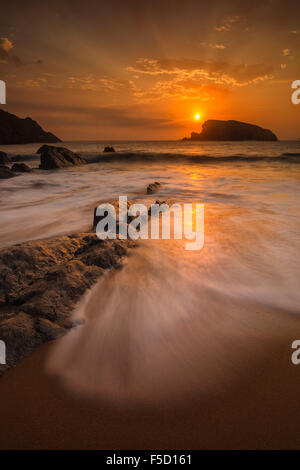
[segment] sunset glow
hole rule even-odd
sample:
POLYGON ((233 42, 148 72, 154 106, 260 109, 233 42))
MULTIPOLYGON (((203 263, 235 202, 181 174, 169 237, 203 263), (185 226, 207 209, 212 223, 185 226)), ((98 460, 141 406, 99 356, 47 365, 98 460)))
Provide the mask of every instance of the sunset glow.
POLYGON ((298 79, 300 38, 297 14, 276 0, 276 8, 267 3, 263 13, 249 0, 242 2, 182 2, 174 0, 176 7, 169 8, 169 2, 133 2, 131 6, 119 0, 108 2, 92 2, 92 8, 87 8, 84 2, 77 2, 76 10, 65 0, 56 7, 46 2, 37 2, 38 8, 31 8, 36 37, 42 41, 34 41, 28 35, 28 4, 20 2, 17 10, 7 1, 2 7, 3 30, 0 36, 0 58, 1 78, 7 85, 10 96, 7 110, 19 116, 30 116, 64 140, 131 139, 180 139, 192 131, 192 124, 210 119, 228 120, 233 119, 257 124, 272 130, 282 139, 299 138, 299 107, 291 105, 290 90, 292 81, 298 79), (99 18, 110 19, 103 25, 99 26, 99 18), (46 26, 39 21, 41 16, 47 18, 46 26), (181 27, 178 31, 178 18, 181 18, 181 27), (277 28, 277 35, 269 33, 277 28), (83 26, 78 33, 78 23, 83 26), (59 111, 53 103, 59 103, 59 111), (277 23, 277 18, 285 19, 277 23))

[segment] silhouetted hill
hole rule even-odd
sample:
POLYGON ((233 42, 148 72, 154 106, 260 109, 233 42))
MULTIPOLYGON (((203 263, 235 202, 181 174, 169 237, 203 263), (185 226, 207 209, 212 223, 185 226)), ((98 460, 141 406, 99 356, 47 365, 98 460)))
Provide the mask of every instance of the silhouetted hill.
POLYGON ((192 132, 190 139, 185 138, 184 140, 227 141, 242 141, 246 140, 269 141, 277 141, 278 139, 276 135, 271 131, 256 125, 232 120, 227 121, 215 120, 206 120, 203 125, 201 133, 192 132))
POLYGON ((18 117, 1 109, 0 110, 0 145, 11 144, 42 143, 51 143, 60 142, 60 139, 53 134, 49 132, 44 131, 40 125, 35 121, 28 117, 24 119, 18 117))

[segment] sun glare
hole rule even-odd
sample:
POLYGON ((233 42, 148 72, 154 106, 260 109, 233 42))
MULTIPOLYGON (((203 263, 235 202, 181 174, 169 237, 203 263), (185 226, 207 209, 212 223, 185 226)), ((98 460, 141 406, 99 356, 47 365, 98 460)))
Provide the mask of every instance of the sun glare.
POLYGON ((201 115, 197 113, 195 116, 195 119, 198 120, 200 119, 201 115))

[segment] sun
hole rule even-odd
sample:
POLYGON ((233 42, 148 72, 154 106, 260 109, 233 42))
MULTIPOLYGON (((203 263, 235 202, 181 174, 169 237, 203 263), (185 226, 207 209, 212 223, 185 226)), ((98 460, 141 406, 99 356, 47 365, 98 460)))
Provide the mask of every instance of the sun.
POLYGON ((198 112, 195 116, 195 119, 198 120, 202 117, 201 116, 198 112))

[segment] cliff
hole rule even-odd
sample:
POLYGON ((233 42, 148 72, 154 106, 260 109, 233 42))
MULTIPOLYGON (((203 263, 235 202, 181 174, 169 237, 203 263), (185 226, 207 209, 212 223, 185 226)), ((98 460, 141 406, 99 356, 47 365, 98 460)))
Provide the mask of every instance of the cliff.
POLYGON ((18 117, 1 109, 0 110, 0 145, 13 144, 40 143, 51 143, 60 142, 60 139, 53 134, 49 132, 44 131, 40 125, 35 121, 28 117, 24 119, 18 117))
POLYGON ((227 121, 215 120, 206 120, 203 125, 201 133, 192 132, 190 139, 186 139, 184 140, 216 141, 242 141, 246 140, 267 141, 277 141, 278 139, 276 135, 271 131, 256 125, 232 120, 227 121))

